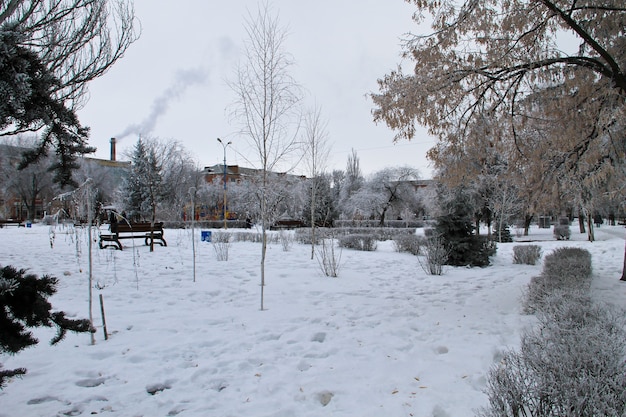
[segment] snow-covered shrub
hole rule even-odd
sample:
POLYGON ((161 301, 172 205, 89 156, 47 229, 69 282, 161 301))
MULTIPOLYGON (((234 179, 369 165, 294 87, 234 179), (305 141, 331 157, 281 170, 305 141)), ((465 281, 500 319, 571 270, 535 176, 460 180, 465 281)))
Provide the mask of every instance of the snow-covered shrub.
POLYGON ((420 248, 424 243, 424 238, 413 234, 411 235, 399 235, 394 238, 394 247, 397 252, 407 252, 416 255, 420 254, 420 248))
POLYGON ((523 309, 525 313, 530 314, 540 311, 544 311, 548 306, 549 301, 553 295, 566 293, 562 298, 568 298, 567 293, 587 292, 590 286, 591 270, 591 255, 587 250, 578 248, 559 248, 545 257, 543 270, 541 276, 533 277, 528 285, 523 302, 523 309))
POLYGON ((537 245, 523 245, 518 246, 513 246, 513 263, 518 264, 535 265, 541 257, 541 247, 537 245))
POLYGON ((293 245, 294 239, 294 235, 288 231, 282 230, 279 233, 279 238, 282 246, 282 250, 286 252, 290 250, 293 245))
POLYGON ((626 414, 626 338, 624 314, 607 306, 593 303, 587 295, 579 293, 568 297, 557 296, 549 301, 547 311, 539 314, 539 327, 523 334, 520 350, 507 352, 502 359, 489 373, 486 390, 489 400, 489 406, 479 411, 478 415, 483 417, 518 416, 621 416, 626 414))
MULTIPOLYGON (((254 232, 236 232, 232 234, 232 241, 237 242, 243 242, 262 243, 262 234, 254 232)), ((268 232, 266 236, 268 245, 269 244, 279 243, 279 233, 268 232)))
MULTIPOLYGON (((312 245, 312 235, 311 228, 306 228, 300 228, 295 230, 294 234, 294 238, 298 243, 306 245, 312 245)), ((320 239, 320 230, 319 227, 316 231, 316 239, 315 244, 318 244, 320 239)))
POLYGON ((449 251, 443 239, 438 236, 432 236, 427 238, 422 248, 423 258, 418 256, 418 260, 423 270, 430 275, 443 275, 443 267, 446 263, 449 255, 449 251))
POLYGON ((372 235, 362 234, 351 234, 339 238, 339 246, 343 248, 352 249, 363 251, 375 251, 377 248, 377 241, 372 235))
POLYGON ((592 270, 591 257, 591 253, 585 249, 572 247, 564 247, 556 249, 545 258, 543 269, 543 274, 553 277, 560 277, 573 280, 574 284, 578 281, 588 282, 591 276, 592 270))
MULTIPOLYGON (((336 219, 333 223, 336 228, 380 228, 380 220, 342 220, 336 219)), ((384 220, 384 228, 420 228, 424 226, 424 221, 420 220, 384 220)))
POLYGON ((344 235, 371 235, 375 240, 380 241, 392 240, 399 236, 411 235, 415 234, 415 228, 399 228, 377 227, 347 227, 343 228, 333 228, 333 234, 338 237, 344 235))
POLYGON ((341 248, 338 252, 335 248, 335 238, 329 238, 321 239, 317 247, 316 256, 321 269, 325 276, 332 277, 338 277, 341 258, 341 248))
POLYGON ((216 259, 219 261, 228 261, 229 249, 231 245, 231 233, 227 232, 213 232, 211 237, 211 241, 216 253, 216 259))
POLYGON ((553 236, 558 240, 569 240, 571 236, 571 232, 569 224, 565 225, 560 224, 558 225, 554 225, 553 236))

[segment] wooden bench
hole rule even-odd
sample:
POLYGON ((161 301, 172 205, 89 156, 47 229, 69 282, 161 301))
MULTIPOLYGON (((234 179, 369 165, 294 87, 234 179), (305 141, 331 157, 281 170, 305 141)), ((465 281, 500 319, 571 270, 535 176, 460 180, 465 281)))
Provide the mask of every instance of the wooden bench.
POLYGON ((123 250, 123 246, 120 240, 125 239, 144 239, 145 245, 149 246, 153 243, 157 243, 162 246, 168 246, 163 236, 163 222, 158 222, 153 225, 149 222, 142 223, 113 223, 110 227, 110 233, 100 233, 99 246, 102 249, 106 247, 115 247, 116 249, 123 250))
POLYGON ((0 220, 0 228, 11 225, 19 227, 25 227, 25 223, 20 220, 8 219, 3 219, 5 220, 0 220))

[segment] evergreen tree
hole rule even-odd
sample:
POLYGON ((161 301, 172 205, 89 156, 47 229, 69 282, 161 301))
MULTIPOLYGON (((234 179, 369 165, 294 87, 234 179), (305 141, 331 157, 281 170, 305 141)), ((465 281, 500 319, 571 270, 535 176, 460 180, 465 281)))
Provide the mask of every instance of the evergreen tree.
MULTIPOLYGON (((51 345, 62 341, 68 330, 76 332, 89 332, 94 330, 91 324, 87 319, 74 320, 67 319, 64 312, 51 312, 52 305, 46 300, 55 293, 58 280, 53 277, 46 275, 40 278, 33 274, 27 274, 25 269, 18 270, 10 265, 0 269, 0 352, 15 354, 28 347, 37 344, 38 341, 28 329, 38 327, 57 327, 57 335, 51 340, 51 345)), ((19 368, 12 370, 0 370, 0 389, 4 386, 8 378, 25 374, 27 369, 19 368)))
POLYGON ((161 174, 161 166, 158 161, 154 148, 148 149, 147 158, 143 167, 143 177, 145 181, 143 189, 143 195, 142 211, 147 213, 152 223, 156 222, 156 211, 157 205, 164 199, 163 184, 163 180, 161 174))
POLYGON ((23 169, 30 164, 45 159, 51 146, 55 151, 56 157, 48 169, 54 172, 54 181, 60 185, 77 185, 72 176, 72 171, 78 168, 77 156, 92 152, 96 149, 87 145, 89 129, 81 125, 75 112, 64 103, 63 99, 56 98, 55 94, 60 82, 50 70, 44 66, 37 54, 22 45, 27 40, 16 25, 6 24, 0 28, 0 132, 12 129, 18 133, 33 130, 33 125, 42 130, 42 136, 36 147, 23 153, 22 160, 18 168, 23 169))
POLYGON ((163 181, 161 175, 161 169, 157 159, 156 154, 153 148, 145 145, 142 139, 139 138, 133 151, 131 169, 126 179, 124 188, 126 197, 125 207, 129 218, 135 221, 142 219, 148 219, 152 222, 156 221, 156 209, 158 204, 163 198, 163 181))
POLYGON ((456 266, 489 266, 489 257, 495 254, 496 249, 495 244, 491 242, 485 237, 474 234, 474 227, 472 219, 473 211, 468 194, 459 189, 453 191, 451 195, 440 195, 442 209, 443 213, 437 218, 436 233, 441 236, 445 244, 449 249, 449 255, 446 264, 456 266))

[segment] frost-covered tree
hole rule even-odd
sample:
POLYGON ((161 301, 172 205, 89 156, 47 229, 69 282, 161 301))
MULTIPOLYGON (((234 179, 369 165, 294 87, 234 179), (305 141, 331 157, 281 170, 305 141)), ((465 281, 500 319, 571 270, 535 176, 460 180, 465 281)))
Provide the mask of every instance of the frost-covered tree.
POLYGON ((19 26, 15 24, 0 26, 0 112, 0 133, 9 134, 20 132, 43 130, 39 144, 25 150, 18 168, 22 169, 33 163, 43 160, 47 155, 49 146, 53 145, 57 157, 49 168, 55 172, 54 181, 63 186, 76 184, 72 179, 72 170, 78 168, 77 156, 96 150, 87 145, 88 129, 81 126, 73 109, 69 108, 63 100, 55 97, 55 90, 60 82, 53 72, 43 64, 39 56, 29 48, 25 46, 26 38, 19 30, 19 26))
POLYGON ((319 176, 324 172, 330 151, 328 140, 327 124, 322 118, 321 109, 317 108, 306 114, 304 120, 304 156, 303 161, 307 168, 308 174, 311 179, 309 206, 310 211, 307 216, 310 220, 311 234, 311 259, 314 259, 315 251, 315 231, 318 220, 316 215, 317 211, 318 191, 323 184, 319 176))
POLYGON ((316 203, 313 211, 311 208, 311 201, 313 197, 313 193, 309 190, 302 216, 306 224, 310 225, 314 221, 316 225, 325 227, 332 226, 332 222, 337 218, 337 215, 333 198, 331 186, 331 179, 330 175, 321 175, 315 178, 308 179, 307 186, 309 188, 316 187, 315 198, 316 203))
POLYGON ((265 198, 265 215, 268 227, 275 223, 278 218, 284 215, 297 219, 301 216, 307 200, 307 189, 305 180, 301 177, 272 173, 266 177, 266 190, 262 191, 259 185, 263 180, 260 173, 257 177, 249 177, 239 183, 231 184, 229 189, 230 197, 230 207, 240 215, 250 219, 256 223, 261 223, 263 216, 260 207, 261 200, 265 198))
POLYGON ((611 177, 621 177, 626 145, 623 121, 626 117, 626 38, 624 30, 626 11, 622 1, 615 0, 599 3, 595 1, 551 0, 422 1, 411 0, 416 6, 415 20, 422 24, 430 14, 432 31, 428 34, 408 36, 404 45, 404 57, 414 62, 409 73, 399 69, 379 80, 380 93, 371 95, 375 105, 374 118, 398 130, 396 139, 413 139, 418 124, 423 126, 442 143, 462 142, 467 146, 477 145, 476 136, 467 134, 478 119, 487 118, 499 132, 498 141, 506 141, 523 155, 533 155, 532 166, 545 166, 543 173, 556 176, 568 172, 580 173, 587 181, 605 181, 611 177))
POLYGON ((23 150, 31 144, 31 140, 25 140, 17 139, 14 144, 3 148, 0 166, 1 186, 4 192, 19 198, 20 202, 26 206, 27 209, 26 218, 31 221, 35 220, 37 201, 41 201, 50 202, 55 195, 58 194, 58 187, 56 187, 48 170, 50 158, 46 158, 21 170, 17 169, 23 150))
POLYGON ((87 86, 89 82, 101 76, 121 58, 127 49, 138 37, 135 31, 135 19, 132 2, 124 0, 54 0, 13 0, 0 3, 0 82, 2 86, 0 94, 0 135, 10 135, 27 132, 37 132, 41 137, 36 147, 25 153, 21 167, 45 157, 51 148, 54 152, 54 162, 50 167, 55 173, 54 180, 61 185, 77 185, 72 178, 72 170, 77 168, 77 156, 96 150, 87 145, 88 129, 80 124, 75 112, 87 98, 87 86))
MULTIPOLYGON (((61 341, 68 331, 81 332, 88 332, 93 331, 90 321, 86 319, 68 319, 63 311, 52 312, 52 306, 48 300, 49 297, 56 293, 58 281, 56 278, 46 275, 40 278, 33 274, 29 274, 23 269, 17 269, 12 266, 0 267, 0 353, 16 354, 26 348, 39 342, 30 330, 39 327, 56 327, 57 333, 50 343, 55 344, 61 341)), ((25 374, 27 369, 21 368, 10 370, 4 370, 0 368, 0 389, 4 386, 8 378, 25 374)))
POLYGON ((168 219, 173 220, 177 219, 180 214, 181 210, 189 201, 189 188, 192 187, 199 189, 203 183, 201 172, 189 151, 179 142, 174 140, 162 141, 154 139, 149 142, 149 147, 153 149, 157 164, 160 168, 162 183, 162 198, 159 205, 160 209, 159 214, 160 219, 168 219))
POLYGON ((265 263, 267 248, 267 237, 266 230, 270 225, 271 203, 271 190, 269 186, 269 175, 297 149, 297 130, 300 120, 300 109, 301 95, 300 88, 289 72, 293 62, 285 48, 286 30, 280 26, 278 18, 272 15, 268 3, 258 9, 257 15, 250 14, 245 25, 247 37, 244 49, 244 58, 237 72, 237 79, 230 85, 237 98, 232 106, 233 117, 240 125, 242 135, 247 138, 255 155, 251 162, 259 168, 262 174, 258 185, 260 193, 259 208, 262 231, 261 270, 261 311, 264 307, 265 263))
POLYGON ((360 213, 376 217, 379 221, 380 226, 383 226, 389 212, 393 211, 397 216, 406 208, 412 209, 409 207, 415 203, 415 188, 413 182, 419 179, 419 174, 417 170, 412 167, 399 167, 387 168, 373 174, 350 198, 347 203, 353 214, 360 213))
POLYGON ((136 220, 146 219, 153 223, 156 221, 156 214, 157 206, 163 199, 163 183, 161 173, 161 167, 158 163, 156 153, 154 148, 146 145, 143 140, 139 138, 133 150, 130 173, 129 171, 123 187, 123 191, 125 196, 125 209, 129 219, 136 220))
POLYGON ((352 149, 351 153, 348 157, 345 173, 340 189, 340 207, 347 206, 349 200, 364 184, 365 180, 360 167, 360 160, 358 157, 356 150, 352 149))

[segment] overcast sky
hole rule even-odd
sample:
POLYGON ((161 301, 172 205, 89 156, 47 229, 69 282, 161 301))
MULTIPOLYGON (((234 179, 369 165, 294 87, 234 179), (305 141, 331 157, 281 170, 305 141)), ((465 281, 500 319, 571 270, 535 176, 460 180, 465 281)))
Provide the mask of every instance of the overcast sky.
MULTIPOLYGON (((138 136, 177 140, 191 152, 201 167, 223 162, 223 149, 216 138, 234 142, 227 150, 227 164, 249 165, 243 157, 249 150, 248 142, 237 134, 237 127, 229 122, 226 109, 234 100, 234 95, 226 84, 226 79, 232 79, 245 37, 244 22, 249 10, 255 13, 259 4, 254 0, 219 1, 211 0, 180 0, 176 2, 135 0, 135 12, 142 25, 142 36, 109 72, 90 85, 90 100, 79 114, 82 123, 91 128, 90 144, 98 148, 96 157, 109 158, 109 138, 118 137, 118 159, 136 143, 138 136)), ((318 104, 327 123, 332 152, 326 170, 344 169, 352 148, 356 150, 363 171, 366 175, 389 166, 409 165, 420 170, 423 178, 431 177, 431 169, 424 153, 435 143, 425 132, 411 142, 393 143, 394 133, 383 124, 374 125, 371 114, 373 104, 365 95, 377 91, 377 81, 400 63, 401 39, 406 32, 418 33, 419 29, 411 19, 414 7, 401 0, 321 0, 311 1, 275 0, 269 4, 282 24, 288 28, 286 49, 294 58, 291 74, 307 92, 307 105, 318 104)))

